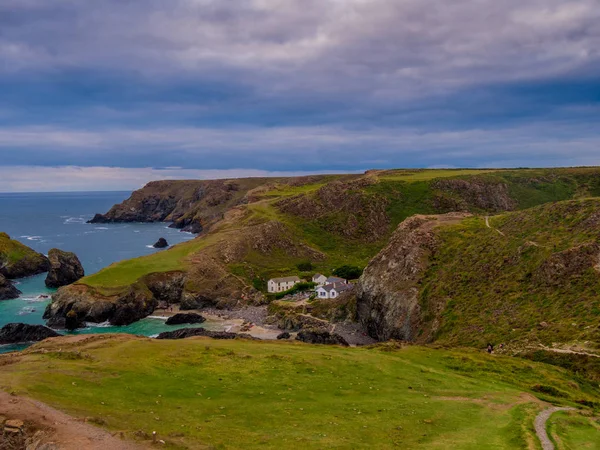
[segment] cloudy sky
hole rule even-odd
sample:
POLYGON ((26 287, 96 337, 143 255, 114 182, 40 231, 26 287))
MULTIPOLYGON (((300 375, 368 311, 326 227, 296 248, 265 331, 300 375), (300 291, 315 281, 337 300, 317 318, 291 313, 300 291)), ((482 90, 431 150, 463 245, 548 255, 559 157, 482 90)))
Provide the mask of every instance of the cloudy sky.
POLYGON ((0 5, 0 191, 99 189, 131 189, 151 179, 360 171, 371 168, 408 167, 490 167, 600 165, 600 8, 597 0, 167 0, 1 0, 0 5))

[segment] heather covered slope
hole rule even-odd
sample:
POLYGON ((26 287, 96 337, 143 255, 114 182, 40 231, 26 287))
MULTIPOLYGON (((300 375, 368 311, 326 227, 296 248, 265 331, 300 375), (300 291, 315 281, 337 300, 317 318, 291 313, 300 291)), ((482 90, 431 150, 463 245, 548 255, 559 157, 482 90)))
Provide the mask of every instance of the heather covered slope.
POLYGON ((479 216, 466 218, 458 223, 443 224, 438 217, 409 219, 401 225, 388 245, 370 264, 361 278, 358 295, 358 308, 360 319, 372 335, 381 339, 392 337, 420 342, 434 342, 453 345, 484 347, 488 342, 509 344, 512 348, 540 344, 550 346, 555 343, 578 343, 584 348, 600 350, 600 199, 594 198, 547 204, 522 211, 507 213, 489 218, 479 216))
MULTIPOLYGON (((280 275, 299 274, 297 263, 311 261, 315 271, 330 273, 334 268, 347 264, 363 267, 384 247, 399 223, 413 214, 433 214, 457 211, 485 214, 521 209, 546 202, 600 194, 600 170, 595 168, 576 169, 478 170, 405 170, 371 171, 364 174, 272 179, 252 179, 205 181, 175 181, 151 183, 97 220, 173 220, 179 224, 200 223, 204 231, 198 238, 154 255, 118 263, 80 281, 74 287, 66 288, 55 297, 61 300, 86 297, 110 303, 124 304, 132 311, 131 320, 140 318, 134 311, 141 305, 142 314, 151 309, 160 296, 145 280, 153 274, 183 273, 185 278, 182 288, 176 287, 173 297, 189 305, 221 304, 225 302, 260 301, 267 278, 280 275), (73 288, 77 295, 70 295, 73 288)), ((54 307, 58 315, 71 306, 54 307)))
MULTIPOLYGON (((309 345, 300 343, 239 340, 221 341, 201 338, 167 341, 120 335, 97 335, 55 338, 36 345, 22 353, 0 356, 0 387, 10 392, 31 397, 149 446, 153 430, 166 442, 165 448, 180 449, 230 448, 267 449, 296 448, 319 449, 332 448, 423 449, 538 448, 532 424, 536 414, 554 404, 578 407, 577 417, 583 420, 595 412, 579 402, 598 406, 600 392, 597 385, 573 377, 563 369, 519 359, 462 350, 452 351, 384 344, 375 348, 351 348, 309 345)), ((566 428, 560 436, 576 439, 584 445, 593 445, 594 433, 572 433, 566 428)))

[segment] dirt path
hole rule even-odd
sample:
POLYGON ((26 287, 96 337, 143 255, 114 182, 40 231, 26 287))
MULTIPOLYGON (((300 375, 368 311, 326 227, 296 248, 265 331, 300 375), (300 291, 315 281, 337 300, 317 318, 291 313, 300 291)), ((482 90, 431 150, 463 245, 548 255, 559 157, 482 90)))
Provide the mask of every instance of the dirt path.
POLYGON ((536 433, 541 443, 543 450, 554 450, 554 445, 550 439, 547 433, 546 428, 546 423, 552 414, 559 411, 563 411, 574 410, 574 408, 564 407, 551 407, 541 412, 536 418, 534 424, 536 433))
POLYGON ((568 354, 583 355, 593 357, 600 358, 600 355, 583 351, 577 351, 568 349, 552 348, 541 345, 540 346, 543 350, 551 352, 568 354))
POLYGON ((4 392, 0 392, 0 414, 10 419, 18 419, 23 421, 27 424, 32 424, 35 429, 44 431, 40 444, 53 443, 59 450, 141 450, 149 447, 123 441, 106 431, 83 422, 57 410, 43 403, 23 397, 13 396, 4 392))
POLYGON ((492 229, 498 233, 502 236, 505 236, 505 234, 501 231, 497 229, 492 227, 489 222, 489 216, 485 216, 485 223, 487 227, 488 228, 492 229))

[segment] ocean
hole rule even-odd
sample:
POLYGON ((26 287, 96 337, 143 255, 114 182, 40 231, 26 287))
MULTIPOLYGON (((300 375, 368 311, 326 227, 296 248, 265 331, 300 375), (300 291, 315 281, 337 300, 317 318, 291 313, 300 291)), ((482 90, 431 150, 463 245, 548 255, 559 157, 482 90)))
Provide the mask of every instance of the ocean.
MULTIPOLYGON (((91 224, 85 223, 96 213, 104 213, 113 205, 129 197, 130 192, 77 192, 73 193, 20 193, 0 194, 0 230, 37 251, 46 254, 53 247, 76 253, 85 269, 86 275, 96 272, 116 261, 137 257, 159 251, 151 247, 162 236, 172 245, 194 238, 194 235, 170 228, 165 223, 91 224)), ((43 324, 42 314, 50 300, 39 297, 52 295, 53 290, 46 288, 44 282, 46 273, 17 281, 16 286, 23 292, 19 299, 0 301, 0 327, 13 322, 33 324, 43 324)), ((164 320, 147 318, 126 327, 116 327, 104 325, 90 326, 74 333, 121 332, 150 336, 178 328, 165 325, 164 320)), ((0 353, 23 348, 24 345, 12 346, 0 346, 0 353)))

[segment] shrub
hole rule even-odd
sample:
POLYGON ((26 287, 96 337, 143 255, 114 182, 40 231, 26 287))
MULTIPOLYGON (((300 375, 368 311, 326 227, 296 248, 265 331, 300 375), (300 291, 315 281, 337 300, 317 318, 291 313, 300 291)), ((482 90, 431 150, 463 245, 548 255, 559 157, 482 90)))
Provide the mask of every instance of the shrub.
POLYGON ((358 278, 362 275, 363 269, 356 266, 345 265, 335 269, 333 272, 333 275, 349 280, 353 280, 358 278))
POLYGON ((305 261, 298 264, 297 265, 298 270, 302 272, 307 272, 313 270, 313 266, 311 262, 309 261, 305 261))

